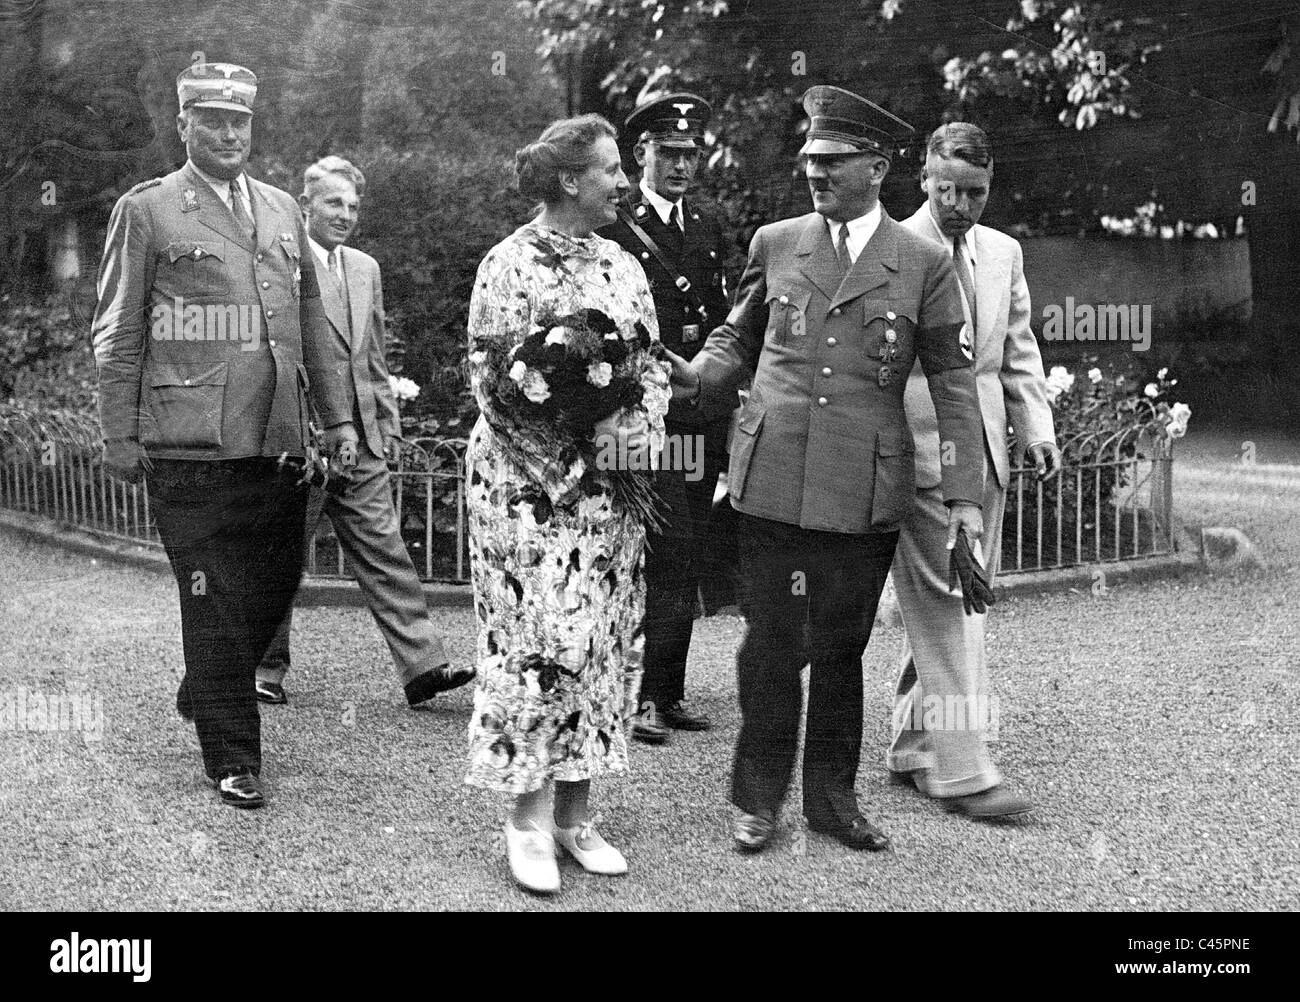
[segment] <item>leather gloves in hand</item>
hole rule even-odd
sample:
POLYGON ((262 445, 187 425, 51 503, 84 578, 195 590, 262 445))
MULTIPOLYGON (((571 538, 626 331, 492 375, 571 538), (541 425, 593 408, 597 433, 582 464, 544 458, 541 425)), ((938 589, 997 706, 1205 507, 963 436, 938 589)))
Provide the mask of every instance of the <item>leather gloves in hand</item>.
POLYGON ((968 616, 973 612, 983 614, 988 606, 996 603, 986 572, 974 556, 964 530, 958 530, 954 548, 950 552, 949 577, 949 592, 953 590, 960 580, 964 611, 968 616))

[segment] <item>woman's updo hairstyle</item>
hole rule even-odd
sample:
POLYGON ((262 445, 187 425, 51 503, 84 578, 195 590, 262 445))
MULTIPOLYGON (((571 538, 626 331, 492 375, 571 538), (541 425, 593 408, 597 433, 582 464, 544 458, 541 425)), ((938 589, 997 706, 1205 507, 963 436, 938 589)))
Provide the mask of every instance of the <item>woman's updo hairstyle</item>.
POLYGON ((556 121, 549 125, 537 140, 515 151, 515 171, 518 191, 526 197, 550 204, 561 202, 565 193, 560 182, 561 172, 582 173, 591 165, 593 147, 603 137, 617 138, 616 130, 605 118, 597 114, 590 113, 578 117, 556 121))

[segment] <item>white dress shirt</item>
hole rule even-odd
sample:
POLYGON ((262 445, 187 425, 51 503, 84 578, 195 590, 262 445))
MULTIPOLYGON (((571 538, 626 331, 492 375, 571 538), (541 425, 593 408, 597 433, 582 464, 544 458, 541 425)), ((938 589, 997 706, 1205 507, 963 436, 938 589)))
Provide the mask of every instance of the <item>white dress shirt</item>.
MULTIPOLYGON (((191 159, 189 164, 195 174, 210 186, 225 205, 229 209, 233 212, 230 193, 230 181, 218 179, 206 173, 196 166, 191 159)), ((252 207, 246 175, 241 171, 236 180, 239 185, 245 211, 252 217, 252 207)))
POLYGON ((674 202, 670 202, 646 185, 644 176, 639 183, 639 187, 665 225, 669 224, 673 207, 677 207, 678 226, 684 234, 684 210, 680 199, 674 202))
POLYGON ((879 226, 882 216, 881 206, 878 201, 869 212, 846 223, 828 219, 832 244, 838 247, 839 230, 841 226, 848 226, 847 246, 852 262, 856 260, 879 226))
MULTIPOLYGON (((963 242, 964 254, 974 282, 975 276, 976 258, 972 227, 966 233, 963 242)), ((943 231, 935 218, 931 208, 930 217, 936 236, 944 245, 952 258, 955 240, 943 231)))
POLYGON ((341 254, 341 245, 335 248, 333 252, 327 250, 309 235, 308 239, 309 245, 315 256, 326 270, 335 274, 341 281, 342 277, 341 254), (330 258, 331 254, 335 255, 337 270, 330 269, 330 258))

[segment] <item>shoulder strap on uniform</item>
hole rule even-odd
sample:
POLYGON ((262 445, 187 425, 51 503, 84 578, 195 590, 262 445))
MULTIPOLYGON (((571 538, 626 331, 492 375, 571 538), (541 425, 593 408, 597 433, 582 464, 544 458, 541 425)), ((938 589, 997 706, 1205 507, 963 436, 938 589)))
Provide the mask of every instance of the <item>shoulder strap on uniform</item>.
POLYGON ((688 299, 693 307, 702 318, 707 317, 707 311, 695 292, 691 282, 680 271, 674 264, 670 262, 656 242, 636 221, 624 205, 620 203, 617 210, 620 218, 673 279, 675 285, 688 299))
POLYGON ((127 197, 135 194, 161 184, 164 179, 162 176, 138 183, 126 192, 127 197))

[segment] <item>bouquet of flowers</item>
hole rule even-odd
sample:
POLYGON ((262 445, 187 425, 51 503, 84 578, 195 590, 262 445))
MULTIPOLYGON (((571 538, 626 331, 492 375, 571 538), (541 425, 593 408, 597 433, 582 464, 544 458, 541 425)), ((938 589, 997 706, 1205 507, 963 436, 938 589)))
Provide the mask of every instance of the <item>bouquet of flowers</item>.
POLYGON ((502 448, 527 468, 543 464, 558 471, 564 483, 595 493, 601 488, 597 478, 607 477, 617 504, 638 514, 650 528, 658 528, 662 520, 650 469, 596 470, 594 437, 598 423, 622 411, 644 406, 650 417, 650 453, 662 450, 662 420, 670 395, 667 363, 661 345, 639 321, 623 329, 599 309, 583 309, 568 315, 537 317, 530 333, 503 358, 491 359, 493 353, 505 354, 499 344, 480 338, 472 350, 484 353, 474 361, 489 361, 485 371, 499 374, 481 386, 492 404, 485 414, 502 448))

